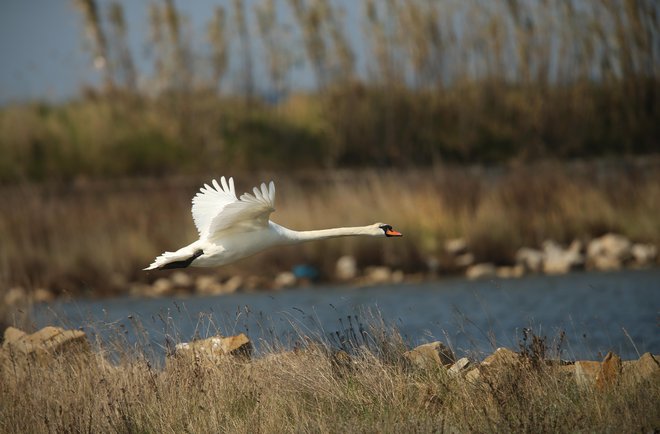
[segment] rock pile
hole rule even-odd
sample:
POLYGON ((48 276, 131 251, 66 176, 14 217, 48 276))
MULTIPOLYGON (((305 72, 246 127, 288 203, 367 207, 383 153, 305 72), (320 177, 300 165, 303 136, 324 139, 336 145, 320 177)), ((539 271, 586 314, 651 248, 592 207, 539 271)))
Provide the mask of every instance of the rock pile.
POLYGON ((566 247, 553 240, 547 240, 543 242, 541 248, 522 247, 515 253, 515 264, 506 266, 497 266, 490 262, 476 263, 475 256, 469 250, 467 242, 463 239, 452 239, 447 241, 445 245, 445 256, 449 258, 450 267, 465 271, 466 278, 477 279, 498 277, 503 278, 513 278, 520 277, 526 273, 563 274, 576 270, 590 270, 607 271, 616 270, 626 267, 638 268, 650 266, 656 263, 658 256, 657 247, 651 244, 634 243, 622 235, 609 233, 585 243, 580 240, 575 240, 566 247))
MULTIPOLYGON (((528 360, 522 355, 506 348, 499 348, 480 363, 464 358, 455 361, 453 352, 441 342, 421 345, 405 353, 404 357, 411 362, 411 366, 421 369, 446 369, 449 376, 453 378, 464 378, 468 383, 477 384, 485 382, 495 387, 501 387, 503 381, 508 381, 512 378, 504 374, 508 371, 514 372, 529 368, 528 360)), ((570 362, 550 360, 543 361, 549 370, 554 371, 558 375, 567 375, 573 378, 577 385, 584 388, 593 388, 601 391, 609 389, 621 383, 636 384, 642 384, 648 382, 660 382, 660 367, 659 356, 648 353, 643 354, 638 360, 624 361, 617 355, 611 352, 601 361, 581 361, 570 362)))

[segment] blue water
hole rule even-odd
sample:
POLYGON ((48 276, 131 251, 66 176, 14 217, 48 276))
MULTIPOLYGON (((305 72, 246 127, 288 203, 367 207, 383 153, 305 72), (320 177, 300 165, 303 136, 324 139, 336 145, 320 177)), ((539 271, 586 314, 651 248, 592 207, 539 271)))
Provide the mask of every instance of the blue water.
POLYGON ((532 276, 515 280, 468 281, 460 279, 450 279, 418 284, 402 284, 363 288, 323 287, 205 297, 147 299, 123 298, 117 299, 62 302, 37 307, 34 316, 36 325, 59 324, 69 327, 82 327, 93 337, 107 338, 121 336, 129 343, 141 342, 160 354, 164 353, 167 340, 186 341, 196 336, 205 337, 219 332, 224 335, 245 332, 255 341, 258 351, 267 341, 291 344, 302 334, 317 337, 333 337, 358 323, 367 324, 375 317, 382 318, 387 326, 396 327, 410 346, 438 339, 449 343, 458 354, 483 355, 499 345, 518 349, 525 328, 531 328, 537 335, 546 336, 549 344, 558 342, 560 332, 564 330, 561 358, 598 359, 611 349, 628 360, 648 351, 660 354, 660 269, 606 273, 576 273, 563 276, 532 276))

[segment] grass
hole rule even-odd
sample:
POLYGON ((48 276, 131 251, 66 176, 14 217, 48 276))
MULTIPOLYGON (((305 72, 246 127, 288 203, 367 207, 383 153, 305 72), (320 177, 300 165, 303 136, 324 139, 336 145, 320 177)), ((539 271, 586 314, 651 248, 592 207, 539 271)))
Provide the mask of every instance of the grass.
POLYGON ((605 390, 578 387, 573 377, 542 363, 503 364, 475 382, 448 375, 445 369, 435 367, 415 368, 404 362, 403 353, 406 348, 396 331, 377 324, 369 327, 362 344, 350 348, 350 360, 333 356, 337 348, 328 341, 300 334, 295 352, 272 341, 259 356, 249 360, 225 358, 211 362, 202 357, 191 359, 170 357, 164 367, 156 367, 144 346, 127 344, 121 335, 113 346, 98 344, 96 352, 62 355, 40 360, 3 355, 0 377, 0 432, 20 432, 366 432, 649 432, 660 428, 660 415, 656 404, 660 398, 660 387, 656 380, 640 384, 621 382, 605 390), (117 363, 109 363, 105 357, 115 353, 117 363))
MULTIPOLYGON (((574 239, 587 239, 610 231, 621 233, 636 241, 660 243, 660 227, 655 217, 660 211, 660 182, 657 158, 642 161, 575 163, 538 163, 530 166, 464 167, 439 166, 428 170, 293 172, 234 173, 238 190, 246 190, 262 180, 275 179, 278 188, 277 211, 271 216, 276 222, 295 229, 306 229, 388 222, 406 235, 398 240, 368 240, 348 238, 269 251, 227 267, 205 271, 228 277, 234 274, 273 276, 302 262, 317 266, 326 280, 332 278, 336 258, 344 254, 355 255, 360 266, 384 264, 411 273, 426 272, 426 258, 434 257, 441 261, 441 272, 450 272, 449 261, 444 262, 444 240, 464 236, 479 260, 506 264, 512 263, 517 247, 538 246, 547 238, 568 244, 574 239)), ((126 179, 110 182, 80 182, 76 184, 25 184, 3 187, 0 220, 0 273, 3 290, 17 284, 29 289, 48 287, 60 294, 121 294, 127 292, 128 282, 154 280, 162 274, 141 271, 158 253, 192 242, 197 236, 190 214, 190 200, 197 188, 215 175, 165 179, 126 179)))

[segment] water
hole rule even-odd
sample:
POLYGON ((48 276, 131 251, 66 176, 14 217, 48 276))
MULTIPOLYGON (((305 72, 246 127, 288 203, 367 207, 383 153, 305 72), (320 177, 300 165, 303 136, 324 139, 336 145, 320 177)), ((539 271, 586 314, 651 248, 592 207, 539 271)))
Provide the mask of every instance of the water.
POLYGON ((525 328, 530 328, 538 335, 546 336, 549 343, 565 331, 561 357, 569 359, 598 359, 611 349, 627 360, 646 352, 660 354, 660 269, 606 273, 577 273, 561 276, 532 276, 515 280, 470 281, 455 279, 416 284, 402 284, 363 288, 323 287, 205 297, 146 299, 123 298, 119 299, 63 302, 35 308, 36 325, 56 324, 85 329, 93 336, 98 334, 103 338, 119 333, 124 333, 130 343, 147 333, 147 342, 157 354, 163 354, 167 337, 183 341, 189 340, 195 335, 203 337, 219 332, 226 335, 245 331, 260 349, 264 341, 292 342, 301 333, 316 336, 327 336, 346 330, 350 323, 367 322, 369 313, 380 315, 386 323, 396 327, 410 346, 438 339, 449 343, 459 355, 485 354, 498 345, 517 349, 525 328))

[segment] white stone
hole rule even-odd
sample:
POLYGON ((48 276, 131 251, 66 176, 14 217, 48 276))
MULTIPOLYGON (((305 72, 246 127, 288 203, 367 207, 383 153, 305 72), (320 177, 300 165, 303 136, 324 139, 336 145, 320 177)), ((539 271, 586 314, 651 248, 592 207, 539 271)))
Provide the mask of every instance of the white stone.
POLYGON ((357 262, 354 256, 346 255, 339 258, 336 263, 335 271, 337 279, 342 280, 351 280, 355 278, 358 273, 357 262))
POLYGON ((467 241, 463 238, 453 238, 455 239, 450 239, 445 242, 445 251, 449 254, 453 256, 459 255, 467 252, 467 246, 468 248, 467 241))
POLYGON ((392 276, 392 272, 389 267, 383 266, 375 266, 371 267, 367 267, 365 270, 365 276, 369 283, 390 283, 392 276))
POLYGON ((657 246, 650 244, 645 244, 637 243, 632 245, 631 252, 632 256, 638 265, 648 265, 654 262, 657 256, 657 246))
POLYGON ((466 276, 468 279, 472 279, 491 278, 496 276, 496 268, 494 264, 490 263, 481 263, 469 267, 466 271, 466 276))
POLYGON ((523 265, 518 264, 514 266, 505 266, 497 267, 496 273, 497 277, 502 278, 518 278, 523 276, 525 271, 523 265))
POLYGON ((588 244, 587 253, 589 259, 599 256, 609 256, 624 261, 630 257, 632 243, 625 237, 618 234, 609 233, 593 240, 588 244))
POLYGON ((175 271, 170 277, 170 281, 171 279, 173 285, 177 288, 182 288, 186 289, 192 287, 194 283, 192 278, 186 273, 182 271, 175 271))
POLYGON ((470 360, 464 357, 455 362, 448 370, 448 376, 455 377, 468 370, 471 366, 470 360))
POLYGON ((244 283, 244 279, 239 275, 234 275, 223 284, 224 292, 227 293, 233 293, 237 291, 242 288, 244 283))
POLYGON ((583 266, 584 262, 584 256, 580 253, 581 249, 581 245, 580 241, 572 243, 570 249, 565 249, 553 240, 548 240, 543 243, 544 254, 543 271, 547 274, 564 274, 572 270, 583 266))
POLYGON ((522 247, 517 251, 516 256, 516 262, 521 265, 527 270, 531 272, 537 273, 541 271, 543 266, 544 256, 543 252, 538 250, 526 247, 522 247))
POLYGON ((297 280, 295 275, 291 272, 285 271, 287 272, 282 272, 278 274, 274 280, 274 284, 275 288, 289 288, 295 286, 297 280))
POLYGON ((454 264, 458 267, 468 267, 474 264, 475 260, 475 258, 474 254, 470 253, 465 253, 460 255, 459 255, 454 258, 454 264))

